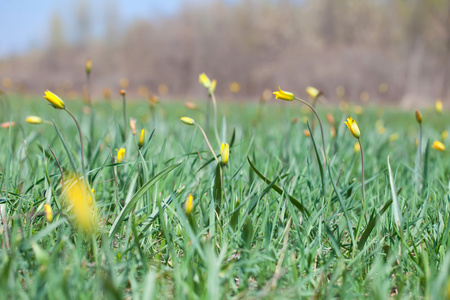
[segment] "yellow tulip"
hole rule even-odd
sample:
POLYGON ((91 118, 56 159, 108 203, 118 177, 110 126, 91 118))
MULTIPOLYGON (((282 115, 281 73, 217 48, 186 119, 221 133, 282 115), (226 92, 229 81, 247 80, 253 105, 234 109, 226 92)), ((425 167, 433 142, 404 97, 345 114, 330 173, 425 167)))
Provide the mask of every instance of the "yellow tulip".
POLYGON ((435 104, 435 106, 436 112, 440 114, 441 112, 442 114, 443 106, 443 105, 441 100, 437 100, 435 104))
POLYGON ((192 118, 186 117, 181 117, 180 119, 184 124, 189 125, 194 125, 195 123, 195 122, 192 118))
POLYGON ((63 109, 65 108, 65 104, 62 99, 61 99, 56 95, 48 90, 47 91, 46 89, 45 94, 43 97, 48 101, 49 101, 52 106, 57 109, 63 109))
POLYGON ((447 139, 448 135, 448 131, 446 130, 444 130, 441 135, 442 140, 443 140, 447 139))
POLYGON ((213 79, 211 83, 210 90, 211 93, 214 93, 216 88, 217 83, 216 79, 213 79))
POLYGON ((189 215, 192 211, 193 207, 193 198, 192 194, 189 194, 189 195, 185 203, 185 213, 189 215))
POLYGON ((46 220, 50 223, 52 222, 53 218, 51 206, 48 204, 44 204, 44 214, 46 218, 46 220))
POLYGON ((93 194, 87 182, 80 178, 75 174, 71 174, 65 181, 64 185, 65 187, 64 194, 65 203, 69 206, 70 214, 74 219, 79 228, 85 232, 91 232, 94 230, 97 223, 97 212, 95 204, 93 200, 93 194))
POLYGON ((347 122, 343 122, 347 125, 351 132, 354 137, 359 139, 360 135, 360 131, 357 124, 354 119, 353 120, 350 116, 348 119, 347 117, 347 122))
POLYGON ((279 99, 288 101, 292 101, 294 98, 295 97, 293 93, 282 90, 281 89, 279 86, 279 91, 276 91, 272 93, 274 94, 276 99, 279 99))
POLYGON ((220 152, 222 164, 225 165, 228 163, 229 157, 229 144, 227 143, 222 143, 221 147, 221 151, 220 152))
POLYGON ((322 93, 317 89, 311 86, 308 86, 306 89, 307 94, 311 97, 315 99, 316 98, 322 93))
POLYGON ((119 163, 123 162, 125 155, 125 150, 124 148, 120 148, 118 151, 116 148, 117 156, 117 163, 119 163))
POLYGON ((141 148, 142 148, 143 144, 144 144, 145 134, 145 129, 142 129, 141 132, 140 137, 138 143, 138 147, 141 148))
POLYGON ((433 148, 439 151, 445 151, 445 146, 441 142, 436 140, 436 141, 433 142, 432 147, 433 148))
POLYGON ((210 80, 205 73, 201 73, 199 76, 199 81, 205 88, 209 89, 211 86, 211 82, 210 80))
POLYGON ((41 118, 37 116, 29 116, 26 118, 26 122, 32 124, 41 124, 42 122, 42 118, 41 118))
POLYGON ((85 67, 86 69, 86 73, 89 75, 91 73, 92 63, 90 59, 87 59, 86 62, 85 67))

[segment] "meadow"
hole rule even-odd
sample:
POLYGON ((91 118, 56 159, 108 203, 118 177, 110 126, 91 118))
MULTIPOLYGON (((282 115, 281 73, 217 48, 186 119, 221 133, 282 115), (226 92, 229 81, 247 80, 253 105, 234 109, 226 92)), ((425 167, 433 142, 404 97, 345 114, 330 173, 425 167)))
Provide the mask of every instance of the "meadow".
POLYGON ((2 122, 14 121, 14 126, 3 125, 0 129, 0 225, 0 297, 18 299, 296 299, 360 298, 383 299, 450 299, 449 194, 450 157, 432 145, 436 139, 448 146, 444 132, 450 114, 429 108, 421 111, 422 134, 419 140, 419 124, 413 111, 367 105, 356 109, 353 105, 338 107, 319 101, 316 106, 324 128, 324 151, 319 123, 314 114, 301 102, 270 99, 267 103, 227 103, 217 99, 216 131, 212 109, 206 122, 206 92, 205 97, 186 107, 182 101, 127 101, 125 115, 119 93, 112 101, 94 101, 91 106, 79 100, 63 100, 79 122, 83 139, 84 163, 80 155, 81 145, 76 124, 64 110, 52 108, 47 100, 39 96, 28 98, 15 94, 1 94, 2 122), (355 137, 344 122, 352 116, 358 124, 364 157, 364 190, 362 184, 361 155, 355 137), (32 114, 43 119, 33 125, 24 120, 32 114), (180 122, 181 117, 191 117, 199 126, 180 122), (136 134, 131 133, 129 117, 136 119, 136 134), (200 128, 204 130, 212 149, 208 145, 200 128), (146 129, 143 140, 140 129, 146 129), (80 209, 78 201, 86 201, 80 209))

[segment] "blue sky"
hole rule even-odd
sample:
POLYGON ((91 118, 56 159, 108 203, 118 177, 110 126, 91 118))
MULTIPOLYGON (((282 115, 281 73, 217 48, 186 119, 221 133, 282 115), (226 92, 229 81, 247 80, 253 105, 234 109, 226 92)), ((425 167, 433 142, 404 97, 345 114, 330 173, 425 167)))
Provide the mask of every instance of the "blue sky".
MULTIPOLYGON (((51 17, 55 14, 59 14, 64 22, 64 27, 65 31, 70 31, 74 18, 73 14, 78 0, 0 0, 0 57, 5 57, 24 52, 30 49, 44 47, 49 39, 49 26, 51 17)), ((98 32, 102 31, 102 25, 104 21, 104 13, 106 5, 115 1, 120 15, 120 25, 126 25, 138 18, 143 18, 151 20, 163 15, 170 15, 176 13, 182 6, 183 2, 188 0, 141 0, 137 1, 125 0, 98 0, 94 1, 85 1, 89 6, 91 13, 90 17, 95 20, 94 28, 94 32, 98 32)), ((72 39, 69 35, 68 40, 72 39)), ((195 2, 192 0, 188 2, 195 2)))

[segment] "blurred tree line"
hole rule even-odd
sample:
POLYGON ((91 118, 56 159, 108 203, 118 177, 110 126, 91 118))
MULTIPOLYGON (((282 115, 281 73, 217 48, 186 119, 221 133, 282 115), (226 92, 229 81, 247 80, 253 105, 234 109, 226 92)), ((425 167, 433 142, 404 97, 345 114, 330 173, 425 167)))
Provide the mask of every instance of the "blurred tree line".
POLYGON ((56 14, 49 22, 49 45, 46 51, 37 51, 0 61, 0 76, 8 76, 19 82, 30 91, 41 92, 43 88, 57 88, 63 91, 81 90, 85 82, 84 63, 88 57, 93 61, 92 81, 94 93, 98 95, 107 87, 118 95, 120 78, 128 78, 130 92, 136 95, 139 88, 143 86, 156 93, 161 84, 167 85, 169 96, 197 96, 204 92, 198 82, 198 74, 203 72, 218 80, 217 93, 222 96, 232 96, 229 86, 233 81, 240 84, 240 91, 235 97, 257 97, 266 89, 276 89, 278 85, 303 97, 305 86, 312 85, 322 90, 330 101, 336 100, 336 87, 348 100, 359 101, 363 94, 374 101, 396 102, 405 105, 414 105, 439 98, 445 100, 449 99, 450 59, 450 0, 278 0, 244 0, 231 3, 223 1, 204 1, 201 5, 185 2, 177 15, 159 17, 153 20, 140 19, 127 26, 121 25, 120 12, 112 0, 102 12, 90 10, 88 2, 81 0, 74 11, 76 41, 67 42, 66 21, 56 14), (100 19, 104 21, 105 32, 100 38, 93 35, 93 24, 100 19))

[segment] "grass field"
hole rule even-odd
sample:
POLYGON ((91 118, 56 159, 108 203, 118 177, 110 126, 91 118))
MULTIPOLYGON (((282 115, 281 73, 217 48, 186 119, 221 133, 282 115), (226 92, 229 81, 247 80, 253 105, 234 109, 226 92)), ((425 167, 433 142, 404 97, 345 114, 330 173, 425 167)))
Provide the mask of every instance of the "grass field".
POLYGON ((298 102, 257 104, 218 103, 218 142, 213 129, 205 126, 205 100, 197 102, 199 110, 190 110, 180 102, 160 102, 152 110, 147 102, 127 103, 126 118, 135 117, 137 132, 134 136, 128 124, 124 128, 122 101, 94 103, 91 113, 83 112, 81 101, 65 101, 80 123, 84 144, 85 170, 81 168, 80 142, 76 125, 67 112, 51 107, 42 97, 26 100, 12 95, 2 98, 1 121, 15 121, 15 126, 0 129, 0 184, 1 188, 0 271, 1 297, 15 299, 123 299, 290 299, 359 298, 388 299, 450 299, 449 196, 450 157, 430 147, 435 139, 449 145, 441 136, 450 115, 424 109, 420 160, 416 145, 419 126, 413 111, 385 108, 366 107, 359 116, 351 108, 345 111, 319 103, 318 109, 324 126, 327 162, 323 160, 321 135, 316 118, 298 102), (80 176, 85 172, 87 179, 84 183, 96 208, 85 213, 95 219, 85 230, 76 213, 77 201, 69 198, 67 177, 80 176), (359 125, 364 156, 365 191, 363 200, 360 153, 353 149, 357 141, 343 122, 351 115, 359 125), (216 162, 199 128, 183 124, 178 118, 187 116, 192 118, 203 127, 218 158, 216 162), (229 162, 223 166, 220 155, 221 143, 229 143, 229 162), (27 115, 37 115, 50 122, 34 125, 24 122, 27 115), (115 149, 126 149, 124 160, 117 163, 115 149), (313 139, 304 134, 306 118, 313 129, 313 139), (140 150, 138 144, 141 128, 145 128, 145 142, 140 150), (49 222, 43 204, 50 204, 53 220, 49 222), (184 205, 190 193, 193 197, 192 205, 184 205), (332 113, 335 122, 327 121, 326 113, 332 113), (332 126, 336 129, 335 137, 329 133, 332 126))

